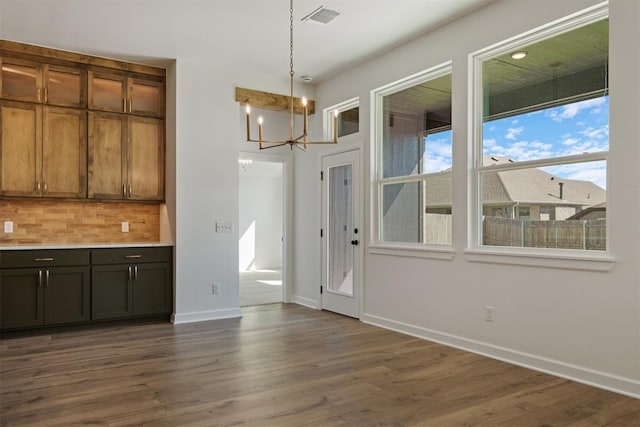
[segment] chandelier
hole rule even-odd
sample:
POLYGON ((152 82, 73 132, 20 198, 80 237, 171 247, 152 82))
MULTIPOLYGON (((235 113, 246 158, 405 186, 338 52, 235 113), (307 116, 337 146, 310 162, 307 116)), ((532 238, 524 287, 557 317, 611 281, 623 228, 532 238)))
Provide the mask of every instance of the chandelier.
POLYGON ((290 42, 289 46, 290 58, 290 91, 289 102, 290 130, 289 139, 285 140, 265 140, 263 137, 263 119, 261 115, 258 119, 258 139, 251 138, 251 110, 250 105, 246 102, 246 114, 247 142, 258 142, 260 150, 282 146, 289 145, 292 151, 294 146, 304 151, 307 149, 307 144, 333 144, 337 143, 337 126, 338 110, 335 110, 333 116, 333 140, 327 141, 308 141, 308 116, 307 101, 306 97, 302 97, 303 132, 298 136, 294 136, 294 78, 293 55, 293 0, 290 0, 290 42))

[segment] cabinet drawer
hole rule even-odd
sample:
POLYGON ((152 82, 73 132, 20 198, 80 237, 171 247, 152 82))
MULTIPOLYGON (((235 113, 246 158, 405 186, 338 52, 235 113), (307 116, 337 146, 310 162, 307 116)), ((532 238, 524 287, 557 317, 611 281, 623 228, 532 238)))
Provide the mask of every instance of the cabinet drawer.
POLYGON ((13 250, 0 252, 0 268, 44 267, 61 266, 74 266, 89 265, 89 250, 77 249, 49 249, 45 250, 13 250))
POLYGON ((154 248, 130 248, 96 249, 92 250, 91 261, 93 265, 116 264, 135 263, 158 262, 168 262, 172 261, 172 247, 156 247, 154 248))

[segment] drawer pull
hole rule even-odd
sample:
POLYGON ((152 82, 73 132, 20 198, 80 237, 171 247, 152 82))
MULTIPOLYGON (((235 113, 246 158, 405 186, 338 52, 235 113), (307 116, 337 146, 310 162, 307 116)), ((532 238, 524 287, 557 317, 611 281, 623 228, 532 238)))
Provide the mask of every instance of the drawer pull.
POLYGON ((49 257, 45 258, 34 258, 34 261, 37 262, 41 262, 54 261, 54 258, 52 257, 49 257))
POLYGON ((42 287, 43 283, 43 274, 42 270, 39 270, 38 273, 38 288, 42 287))
POLYGON ((125 258, 128 259, 137 259, 142 258, 142 255, 140 254, 137 254, 133 255, 125 255, 125 258))

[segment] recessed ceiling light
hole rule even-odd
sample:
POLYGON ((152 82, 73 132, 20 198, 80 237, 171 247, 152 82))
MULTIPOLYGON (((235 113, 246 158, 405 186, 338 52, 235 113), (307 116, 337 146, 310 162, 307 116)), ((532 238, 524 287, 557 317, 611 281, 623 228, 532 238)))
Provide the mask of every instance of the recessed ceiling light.
POLYGON ((527 52, 525 51, 516 51, 518 52, 513 52, 511 55, 512 59, 516 59, 516 60, 525 58, 527 56, 527 52))

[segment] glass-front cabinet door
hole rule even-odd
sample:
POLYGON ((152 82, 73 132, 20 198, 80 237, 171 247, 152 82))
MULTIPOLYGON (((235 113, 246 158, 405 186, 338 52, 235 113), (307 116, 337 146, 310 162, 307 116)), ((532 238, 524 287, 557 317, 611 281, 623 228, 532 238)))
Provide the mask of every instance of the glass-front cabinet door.
POLYGON ((163 84, 159 82, 148 80, 133 78, 129 78, 129 87, 128 113, 143 115, 150 115, 160 117, 164 115, 164 104, 163 95, 164 91, 163 84))
POLYGON ((50 65, 44 67, 44 84, 43 102, 52 105, 72 107, 80 108, 86 106, 86 72, 82 70, 50 65))
POLYGON ((127 105, 126 100, 126 77, 113 74, 107 74, 97 73, 90 71, 88 75, 89 82, 88 89, 89 100, 88 98, 89 109, 112 112, 126 112, 127 105))
POLYGON ((40 64, 14 59, 2 58, 1 75, 1 90, 2 98, 20 101, 41 102, 42 97, 40 64))
POLYGON ((2 58, 1 75, 2 98, 19 101, 33 102, 52 105, 81 108, 86 105, 85 89, 86 85, 86 74, 85 70, 8 58, 2 58))

